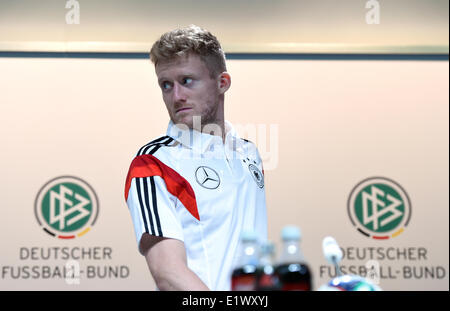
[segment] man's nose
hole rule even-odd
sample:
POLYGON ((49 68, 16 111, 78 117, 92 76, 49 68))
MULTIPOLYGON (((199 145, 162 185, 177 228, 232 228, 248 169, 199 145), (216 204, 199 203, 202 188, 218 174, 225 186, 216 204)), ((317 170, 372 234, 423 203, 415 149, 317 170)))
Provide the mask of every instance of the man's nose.
POLYGON ((175 103, 176 102, 182 102, 186 101, 186 94, 184 89, 183 86, 177 83, 175 83, 173 89, 173 94, 175 103))

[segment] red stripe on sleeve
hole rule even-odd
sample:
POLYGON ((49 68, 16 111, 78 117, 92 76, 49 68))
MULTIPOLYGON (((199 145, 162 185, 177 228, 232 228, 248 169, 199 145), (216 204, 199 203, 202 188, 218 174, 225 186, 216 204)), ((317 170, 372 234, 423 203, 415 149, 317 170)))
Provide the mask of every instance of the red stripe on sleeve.
POLYGON ((133 178, 140 177, 160 176, 165 182, 168 192, 177 197, 180 201, 197 220, 200 220, 196 202, 195 194, 189 182, 171 168, 163 163, 152 155, 146 154, 145 155, 137 156, 132 162, 126 179, 125 190, 125 200, 128 200, 128 193, 131 186, 131 182, 133 178))

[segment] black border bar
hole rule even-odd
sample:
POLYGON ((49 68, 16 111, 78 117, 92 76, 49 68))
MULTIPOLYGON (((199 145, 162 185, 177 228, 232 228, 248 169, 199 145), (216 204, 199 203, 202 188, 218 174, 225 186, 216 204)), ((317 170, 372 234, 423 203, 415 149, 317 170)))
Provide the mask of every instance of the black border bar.
MULTIPOLYGON (((331 53, 333 54, 325 53, 324 54, 318 53, 226 53, 227 60, 358 60, 376 60, 387 61, 391 60, 412 61, 449 61, 449 54, 365 54, 353 53, 345 54, 331 53)), ((46 52, 0 51, 0 57, 19 58, 83 58, 106 59, 149 59, 149 53, 127 53, 109 52, 46 52)))

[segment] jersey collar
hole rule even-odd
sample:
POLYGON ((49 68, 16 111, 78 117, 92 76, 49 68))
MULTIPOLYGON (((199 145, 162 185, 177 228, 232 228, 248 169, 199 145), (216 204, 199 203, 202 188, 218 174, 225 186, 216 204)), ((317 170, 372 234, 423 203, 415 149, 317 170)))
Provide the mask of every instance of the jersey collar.
POLYGON ((185 147, 192 149, 202 154, 208 151, 213 145, 218 145, 239 153, 243 152, 243 140, 241 139, 231 123, 225 120, 225 129, 226 135, 224 144, 221 137, 200 132, 196 130, 179 127, 170 120, 166 134, 176 140, 185 147))

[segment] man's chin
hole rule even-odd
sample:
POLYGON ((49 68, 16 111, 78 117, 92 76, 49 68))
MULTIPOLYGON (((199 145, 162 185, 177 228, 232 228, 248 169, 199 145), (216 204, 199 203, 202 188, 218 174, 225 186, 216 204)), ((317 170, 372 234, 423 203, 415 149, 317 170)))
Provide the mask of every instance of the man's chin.
POLYGON ((209 123, 214 123, 212 122, 207 122, 205 117, 203 117, 195 115, 194 116, 190 115, 187 115, 180 117, 181 116, 171 117, 172 122, 176 125, 181 125, 178 127, 183 128, 187 128, 196 130, 201 132, 204 126, 208 124, 209 123))
POLYGON ((171 121, 176 125, 180 125, 180 127, 187 127, 190 129, 194 128, 193 127, 194 121, 192 116, 188 116, 190 117, 176 118, 171 118, 171 121))

